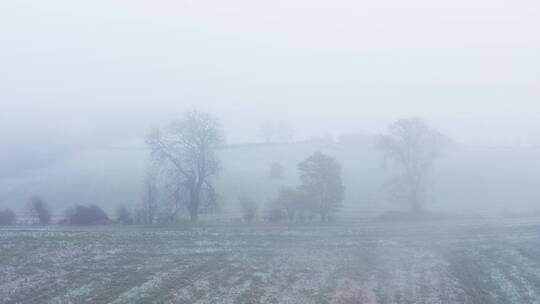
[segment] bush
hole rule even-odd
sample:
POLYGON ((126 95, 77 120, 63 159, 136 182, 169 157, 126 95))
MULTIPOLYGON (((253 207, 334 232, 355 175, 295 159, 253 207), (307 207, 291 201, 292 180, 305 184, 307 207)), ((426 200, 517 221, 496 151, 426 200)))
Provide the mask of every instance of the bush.
POLYGON ((81 206, 83 205, 78 205, 74 207, 66 210, 64 222, 70 225, 93 225, 106 224, 109 220, 107 214, 99 207, 95 205, 81 206))
POLYGON ((293 222, 304 221, 313 218, 313 212, 309 200, 304 193, 296 188, 290 187, 284 187, 280 189, 277 199, 270 201, 267 206, 267 219, 272 222, 288 221, 293 222))
POLYGON ((242 217, 245 222, 252 222, 256 219, 258 211, 258 207, 257 203, 254 199, 247 197, 243 197, 239 199, 239 203, 242 214, 242 217))
POLYGON ((0 210, 0 225, 6 226, 9 225, 14 225, 16 222, 16 215, 13 211, 9 209, 2 210, 0 210))

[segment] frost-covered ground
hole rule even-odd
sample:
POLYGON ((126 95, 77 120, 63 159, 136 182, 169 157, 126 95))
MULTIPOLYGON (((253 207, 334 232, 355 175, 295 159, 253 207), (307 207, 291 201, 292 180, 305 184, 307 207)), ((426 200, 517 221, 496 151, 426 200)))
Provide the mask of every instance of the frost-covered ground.
POLYGON ((346 222, 324 225, 297 225, 287 226, 227 224, 201 225, 195 228, 169 227, 51 227, 47 228, 31 227, 0 228, 0 303, 540 303, 540 221, 477 221, 466 221, 413 224, 389 224, 366 222, 346 222))

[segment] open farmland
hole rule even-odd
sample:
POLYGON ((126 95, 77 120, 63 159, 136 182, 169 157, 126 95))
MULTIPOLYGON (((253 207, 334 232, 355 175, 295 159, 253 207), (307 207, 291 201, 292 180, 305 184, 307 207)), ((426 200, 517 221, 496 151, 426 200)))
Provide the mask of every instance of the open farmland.
POLYGON ((330 224, 326 226, 286 226, 226 224, 202 225, 195 228, 181 227, 87 227, 75 228, 58 226, 44 229, 28 227, 0 229, 0 302, 5 303, 538 303, 540 299, 540 221, 515 221, 472 220, 455 222, 412 224, 389 224, 366 222, 330 224))

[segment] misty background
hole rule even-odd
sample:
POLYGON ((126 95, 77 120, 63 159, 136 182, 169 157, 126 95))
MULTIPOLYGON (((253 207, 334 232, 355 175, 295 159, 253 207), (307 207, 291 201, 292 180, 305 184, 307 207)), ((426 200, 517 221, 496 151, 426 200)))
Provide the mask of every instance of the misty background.
POLYGON ((540 4, 536 1, 455 1, 442 3, 424 0, 402 1, 241 1, 96 1, 80 3, 65 1, 4 1, 0 6, 0 205, 21 208, 31 194, 39 194, 59 209, 75 203, 96 203, 112 211, 120 203, 136 203, 140 198, 140 185, 148 157, 143 141, 150 128, 180 117, 186 109, 196 108, 211 112, 222 120, 229 144, 262 142, 260 130, 265 122, 285 122, 294 132, 294 144, 230 147, 222 151, 224 170, 218 183, 224 205, 249 191, 261 194, 261 202, 274 195, 279 185, 264 183, 248 184, 266 178, 271 162, 280 161, 288 168, 286 182, 295 179, 294 165, 318 149, 333 155, 343 164, 346 189, 345 209, 368 213, 390 206, 380 188, 383 176, 378 155, 371 147, 369 136, 385 131, 388 124, 401 117, 421 116, 456 142, 437 167, 429 209, 473 212, 499 212, 503 209, 530 210, 540 208, 538 185, 540 178, 540 81, 540 4), (361 133, 365 138, 352 146, 338 140, 343 134, 361 133), (318 141, 303 142, 314 137, 335 138, 331 143, 318 141))

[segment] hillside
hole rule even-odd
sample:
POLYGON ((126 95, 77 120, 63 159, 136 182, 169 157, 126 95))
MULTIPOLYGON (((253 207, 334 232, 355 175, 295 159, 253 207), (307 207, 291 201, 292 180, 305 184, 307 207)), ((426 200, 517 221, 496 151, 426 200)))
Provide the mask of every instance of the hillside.
MULTIPOLYGON (((219 197, 227 216, 236 216, 237 198, 244 195, 254 197, 261 205, 273 198, 281 186, 298 184, 296 164, 314 152, 320 151, 336 157, 343 167, 343 177, 346 188, 346 199, 341 216, 371 216, 385 210, 400 208, 385 196, 382 186, 385 173, 378 155, 371 145, 368 137, 362 141, 351 143, 336 143, 329 141, 319 141, 285 144, 257 144, 228 146, 220 151, 220 157, 223 163, 223 170, 217 182, 219 197), (269 178, 270 165, 277 161, 284 167, 284 177, 280 181, 269 178)), ((143 176, 148 160, 148 152, 143 149, 100 149, 83 151, 39 169, 14 177, 6 177, 0 180, 0 207, 12 207, 22 212, 29 195, 38 194, 53 205, 56 214, 60 215, 67 206, 77 203, 84 204, 95 203, 112 212, 119 204, 136 204, 140 201, 143 176)), ((518 210, 533 210, 540 206, 540 194, 537 190, 537 183, 540 178, 540 162, 537 149, 495 149, 466 147, 457 145, 448 151, 437 167, 430 192, 430 209, 455 212, 467 212, 496 214, 508 207, 518 210)))

